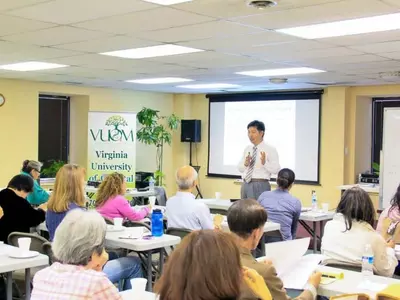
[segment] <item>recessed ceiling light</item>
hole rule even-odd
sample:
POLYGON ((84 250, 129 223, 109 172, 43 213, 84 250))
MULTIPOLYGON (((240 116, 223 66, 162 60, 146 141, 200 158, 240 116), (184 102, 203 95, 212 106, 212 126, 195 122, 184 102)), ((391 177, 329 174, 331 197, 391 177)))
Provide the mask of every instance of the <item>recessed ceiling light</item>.
POLYGON ((348 20, 311 25, 275 30, 279 32, 307 39, 313 39, 333 37, 352 35, 367 33, 379 32, 400 29, 400 12, 395 14, 391 14, 348 20))
POLYGON ((215 83, 211 84, 199 84, 185 85, 177 86, 178 88, 195 89, 216 89, 233 88, 240 87, 240 85, 233 84, 219 83, 215 83))
POLYGON ((68 65, 66 65, 51 63, 41 62, 32 61, 28 62, 24 62, 12 64, 4 65, 0 65, 0 69, 6 70, 19 71, 32 71, 43 70, 59 68, 68 67, 68 65))
POLYGON ((182 54, 192 53, 204 51, 204 50, 187 47, 170 44, 166 44, 162 45, 154 46, 140 48, 121 50, 109 52, 101 53, 99 54, 118 57, 134 59, 146 58, 155 57, 175 55, 182 54))
POLYGON ((193 1, 191 0, 143 0, 143 1, 157 4, 162 5, 172 5, 180 3, 189 2, 193 1))
POLYGON ((283 68, 277 69, 257 70, 251 71, 237 72, 236 74, 251 76, 260 77, 273 76, 294 75, 303 74, 318 73, 325 72, 325 71, 317 69, 304 67, 299 67, 297 68, 283 68))
POLYGON ((191 79, 182 78, 172 77, 166 77, 162 78, 153 78, 145 79, 129 80, 125 81, 131 83, 146 84, 153 84, 172 83, 187 82, 194 81, 191 79))

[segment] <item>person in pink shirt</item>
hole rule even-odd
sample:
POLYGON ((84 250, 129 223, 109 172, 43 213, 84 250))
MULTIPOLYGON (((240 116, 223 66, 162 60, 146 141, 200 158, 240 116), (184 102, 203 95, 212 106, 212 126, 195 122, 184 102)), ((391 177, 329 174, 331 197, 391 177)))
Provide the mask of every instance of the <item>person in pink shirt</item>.
POLYGON ((150 210, 150 207, 145 207, 139 210, 137 210, 131 207, 128 201, 124 196, 126 192, 126 182, 124 176, 121 174, 116 172, 107 176, 104 180, 99 187, 96 198, 96 210, 104 217, 110 219, 116 218, 120 217, 132 221, 139 221, 145 218, 148 214, 150 210))

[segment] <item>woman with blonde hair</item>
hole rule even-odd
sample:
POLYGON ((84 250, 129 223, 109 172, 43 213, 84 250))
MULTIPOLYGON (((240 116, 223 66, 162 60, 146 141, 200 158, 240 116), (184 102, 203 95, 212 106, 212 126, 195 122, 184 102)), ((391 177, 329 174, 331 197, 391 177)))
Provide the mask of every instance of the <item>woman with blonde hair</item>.
MULTIPOLYGON (((53 240, 56 230, 69 211, 76 209, 80 209, 85 210, 85 193, 84 189, 85 183, 85 170, 80 166, 72 164, 66 164, 57 173, 53 192, 48 204, 48 210, 46 216, 46 224, 49 231, 51 241, 53 240)), ((103 271, 112 283, 117 283, 124 279, 124 284, 121 290, 131 289, 130 279, 139 277, 143 277, 140 259, 136 257, 129 256, 111 260, 104 265, 103 271)))
POLYGON ((104 180, 99 187, 96 198, 96 208, 99 213, 104 217, 111 219, 118 217, 126 218, 131 221, 137 221, 141 220, 147 216, 150 210, 149 207, 145 207, 139 210, 135 210, 135 209, 131 207, 128 201, 124 196, 126 192, 126 182, 124 177, 122 174, 115 172, 116 173, 109 174, 104 180))

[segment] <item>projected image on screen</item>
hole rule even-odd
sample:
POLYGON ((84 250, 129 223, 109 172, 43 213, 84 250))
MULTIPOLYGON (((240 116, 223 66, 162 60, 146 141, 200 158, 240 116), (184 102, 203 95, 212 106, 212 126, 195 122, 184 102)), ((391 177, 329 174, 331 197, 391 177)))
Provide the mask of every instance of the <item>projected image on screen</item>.
POLYGON ((250 142, 247 136, 247 126, 250 121, 257 120, 264 122, 266 128, 264 142, 273 146, 277 149, 281 166, 293 169, 298 180, 309 181, 318 181, 319 116, 319 98, 310 100, 251 101, 210 102, 210 137, 209 174, 232 175, 240 175, 237 164, 245 154, 244 149, 250 142))

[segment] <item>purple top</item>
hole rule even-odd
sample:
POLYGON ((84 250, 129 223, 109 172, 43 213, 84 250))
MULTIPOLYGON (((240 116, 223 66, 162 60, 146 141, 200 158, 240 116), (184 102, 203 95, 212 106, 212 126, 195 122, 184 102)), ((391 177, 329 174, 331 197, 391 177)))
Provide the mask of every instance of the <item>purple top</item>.
POLYGON ((301 203, 298 199, 294 197, 288 192, 280 189, 275 190, 262 193, 259 198, 258 201, 266 210, 268 214, 268 220, 274 222, 279 223, 281 227, 281 232, 284 240, 291 240, 296 238, 296 234, 298 222, 301 212, 301 203))

